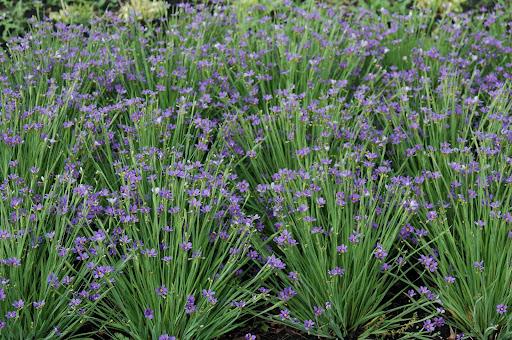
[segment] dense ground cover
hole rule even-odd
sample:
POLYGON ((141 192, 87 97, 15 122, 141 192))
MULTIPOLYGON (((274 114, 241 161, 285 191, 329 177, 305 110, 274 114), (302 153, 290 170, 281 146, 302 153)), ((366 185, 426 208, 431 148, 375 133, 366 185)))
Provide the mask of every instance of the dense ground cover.
MULTIPOLYGON (((94 17, 108 10, 126 19, 131 16, 141 19, 148 20, 159 18, 173 12, 176 5, 180 3, 198 3, 213 4, 219 0, 82 0, 22 0, 18 1, 8 0, 0 0, 0 43, 4 43, 10 36, 20 34, 26 31, 31 17, 48 17, 54 20, 71 24, 86 24, 94 17)), ((455 13, 485 6, 490 7, 497 3, 506 2, 505 0, 335 0, 321 0, 328 3, 349 6, 369 8, 373 10, 383 8, 394 11, 406 12, 410 9, 429 9, 441 13, 455 13)), ((224 2, 229 1, 234 4, 244 6, 258 4, 272 5, 280 0, 220 0, 224 2)), ((305 0, 293 0, 298 3, 305 0)))
POLYGON ((417 11, 406 15, 335 7, 310 2, 298 5, 285 1, 271 5, 182 5, 166 19, 145 23, 127 22, 110 13, 87 26, 34 20, 27 35, 10 39, 0 55, 0 332, 5 339, 43 339, 62 338, 199 339, 227 338, 258 322, 277 323, 311 336, 372 339, 391 338, 434 339, 442 331, 459 339, 512 338, 512 146, 511 90, 512 64, 512 10, 502 7, 442 17, 417 11))

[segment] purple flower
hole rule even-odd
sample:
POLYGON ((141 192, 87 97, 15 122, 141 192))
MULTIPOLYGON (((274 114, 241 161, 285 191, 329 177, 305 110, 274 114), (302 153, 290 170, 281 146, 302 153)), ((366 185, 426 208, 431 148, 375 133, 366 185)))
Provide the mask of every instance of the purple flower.
POLYGON ((418 210, 419 206, 419 205, 416 200, 412 199, 410 200, 406 200, 404 203, 404 207, 407 211, 414 212, 418 210))
POLYGON ((77 298, 72 298, 69 303, 68 305, 71 307, 75 307, 79 305, 82 301, 81 299, 77 298))
POLYGON ((71 284, 74 278, 75 277, 71 277, 67 275, 62 278, 61 283, 62 285, 67 286, 71 284))
POLYGON ((300 157, 305 156, 309 154, 311 150, 309 147, 305 147, 305 148, 297 150, 296 153, 296 155, 300 157))
POLYGON ((79 292, 79 296, 82 298, 87 298, 91 295, 90 294, 87 290, 82 290, 79 292))
POLYGON ((73 191, 74 193, 82 197, 86 196, 89 193, 91 189, 91 187, 83 184, 79 184, 73 191))
POLYGON ((305 320, 304 323, 304 327, 306 331, 308 331, 314 327, 315 323, 311 320, 305 320))
POLYGON ((426 269, 431 272, 435 272, 437 270, 438 264, 434 257, 433 256, 429 256, 421 255, 419 261, 420 263, 424 265, 425 269, 426 269))
POLYGON ((247 333, 244 338, 246 340, 256 340, 256 336, 250 333, 247 333))
POLYGON ((237 189, 242 193, 246 192, 249 188, 249 183, 247 181, 243 180, 237 184, 237 189))
POLYGON ((386 271, 388 271, 391 267, 391 265, 389 263, 385 262, 381 265, 381 270, 385 272, 386 271))
POLYGON ((160 335, 158 339, 159 340, 176 340, 176 337, 175 336, 171 336, 165 333, 165 334, 160 335))
POLYGON ((445 319, 442 317, 435 317, 433 320, 434 326, 437 328, 443 327, 445 324, 445 319))
POLYGON ((261 287, 259 289, 258 287, 258 291, 261 293, 266 294, 268 294, 270 291, 271 290, 265 287, 261 287))
POLYGON ((435 324, 431 321, 433 320, 428 319, 424 321, 423 325, 423 329, 428 332, 433 332, 435 329, 435 324))
POLYGON ((496 312, 501 315, 506 314, 507 312, 507 305, 503 304, 498 304, 496 307, 496 312))
POLYGON ((484 270, 484 261, 475 261, 473 265, 474 267, 475 268, 481 272, 484 270))
POLYGON ((356 244, 360 242, 360 240, 361 234, 357 232, 353 232, 349 237, 349 241, 353 244, 356 244))
POLYGON ((147 320, 148 319, 152 320, 154 318, 154 314, 152 309, 148 308, 144 310, 144 316, 147 320))
POLYGON ((156 249, 152 248, 151 249, 143 250, 141 250, 141 254, 145 255, 149 257, 155 257, 157 256, 157 252, 156 249))
POLYGON ((413 298, 416 294, 416 292, 414 290, 410 289, 406 294, 409 298, 413 298))
POLYGON ((281 246, 286 245, 290 245, 292 246, 297 244, 297 242, 288 231, 289 230, 282 230, 280 236, 274 238, 274 242, 281 246))
POLYGON ((286 265, 278 258, 274 255, 272 255, 267 258, 267 262, 266 262, 269 267, 282 270, 286 268, 286 265))
POLYGON ((321 197, 318 197, 316 201, 319 206, 322 207, 326 204, 326 202, 325 198, 321 197))
POLYGON ((11 207, 15 209, 20 208, 18 207, 22 204, 23 200, 24 199, 17 197, 13 197, 11 200, 11 207))
POLYGON ((331 277, 338 276, 343 276, 345 272, 344 268, 336 267, 328 271, 328 273, 331 277))
POLYGON ((416 231, 416 236, 420 238, 425 237, 427 234, 428 236, 428 231, 425 229, 419 229, 417 230, 416 231))
POLYGON ((237 308, 241 308, 240 309, 245 307, 246 306, 246 302, 242 300, 238 301, 234 301, 230 304, 233 306, 237 308))
POLYGON ((32 303, 34 308, 36 309, 40 309, 45 306, 45 301, 43 300, 39 301, 35 301, 32 303))
POLYGON ((286 302, 287 301, 294 297, 297 293, 294 291, 292 287, 287 287, 278 293, 278 295, 279 299, 286 302))
POLYGON ((430 211, 428 212, 427 212, 426 216, 428 221, 432 221, 436 219, 438 216, 437 212, 435 211, 430 211))
POLYGON ((68 249, 63 247, 59 247, 58 249, 58 253, 57 253, 59 257, 63 257, 67 255, 69 251, 68 249))
POLYGON ((187 297, 187 301, 185 306, 185 310, 186 314, 191 314, 195 312, 196 311, 195 298, 195 297, 191 295, 187 297))
POLYGON ((286 320, 290 318, 289 310, 287 309, 282 309, 284 310, 280 310, 279 318, 282 320, 286 320))
POLYGON ((320 316, 321 315, 325 312, 325 309, 321 307, 317 306, 314 306, 314 313, 316 317, 320 316))
POLYGON ((9 231, 0 229, 0 240, 6 240, 10 238, 11 238, 11 233, 9 231))
POLYGON ((188 250, 192 249, 192 243, 190 242, 185 242, 180 244, 180 248, 185 251, 189 251, 188 250))
POLYGON ((474 222, 477 227, 482 228, 484 227, 486 223, 482 220, 479 220, 474 222))
POLYGON ((400 237, 404 239, 407 239, 411 237, 411 235, 415 233, 415 228, 413 227, 409 224, 407 224, 407 225, 401 228, 400 233, 400 237))
POLYGON ((0 264, 4 264, 9 266, 18 267, 21 265, 21 260, 15 257, 11 257, 11 258, 4 259, 0 259, 0 264))
POLYGON ((453 284, 455 281, 456 280, 455 277, 451 276, 445 276, 444 280, 449 284, 453 284))
POLYGON ((91 290, 96 290, 100 289, 101 285, 100 284, 96 282, 92 282, 89 286, 91 290))
POLYGON ((377 259, 381 260, 385 259, 388 254, 388 253, 383 247, 381 244, 377 244, 375 249, 374 251, 374 255, 377 259))
POLYGON ((418 293, 422 295, 425 295, 430 293, 430 290, 426 287, 424 286, 420 286, 418 289, 418 293))
POLYGON ((93 271, 93 275, 95 279, 101 278, 110 273, 113 271, 113 267, 109 266, 99 266, 93 271))
POLYGON ((55 328, 53 329, 55 334, 56 335, 60 337, 62 334, 60 329, 57 325, 57 327, 53 327, 55 328))
POLYGON ((288 274, 288 278, 289 278, 293 281, 297 281, 298 279, 298 273, 296 272, 289 272, 288 274))
POLYGON ((101 230, 99 230, 94 232, 93 236, 90 237, 90 240, 94 242, 99 242, 103 241, 106 237, 105 233, 101 230))
POLYGON ((344 244, 340 244, 342 245, 337 246, 337 253, 342 254, 342 253, 346 253, 347 251, 347 246, 344 244))
POLYGON ((164 286, 166 285, 161 285, 161 286, 156 288, 155 290, 158 296, 162 297, 166 297, 168 293, 168 288, 164 286))
POLYGON ((8 319, 12 319, 17 318, 18 314, 17 315, 17 311, 8 311, 5 316, 7 320, 8 319))
POLYGON ((25 303, 22 299, 15 301, 12 305, 14 308, 18 309, 22 309, 24 307, 25 303))
POLYGON ((162 227, 162 230, 165 232, 171 232, 175 229, 173 227, 169 226, 166 226, 162 227))
POLYGON ((205 297, 209 303, 213 304, 217 303, 217 300, 214 295, 215 295, 215 292, 211 290, 207 290, 203 289, 202 293, 203 297, 205 297))

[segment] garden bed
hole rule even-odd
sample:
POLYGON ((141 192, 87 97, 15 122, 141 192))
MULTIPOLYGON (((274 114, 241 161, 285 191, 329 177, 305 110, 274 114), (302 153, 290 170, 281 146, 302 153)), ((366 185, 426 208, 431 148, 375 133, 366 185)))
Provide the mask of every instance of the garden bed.
POLYGON ((244 1, 235 3, 181 4, 162 15, 116 11, 79 23, 33 19, 27 33, 9 38, 0 52, 0 337, 7 339, 99 338, 104 339, 423 339, 512 339, 512 191, 512 38, 512 9, 500 5, 457 13, 408 8, 406 12, 311 2, 271 1, 265 4, 244 1))

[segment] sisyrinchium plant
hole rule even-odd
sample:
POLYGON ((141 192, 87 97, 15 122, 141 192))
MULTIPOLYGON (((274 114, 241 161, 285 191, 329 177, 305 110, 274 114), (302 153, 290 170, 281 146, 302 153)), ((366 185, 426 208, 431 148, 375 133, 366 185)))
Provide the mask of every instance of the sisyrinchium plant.
MULTIPOLYGON (((468 156, 459 151, 455 151, 447 157, 459 158, 459 162, 450 162, 451 169, 426 180, 420 187, 424 194, 422 206, 413 224, 425 231, 418 239, 419 243, 427 245, 427 251, 421 251, 418 261, 423 267, 422 275, 438 294, 448 316, 448 323, 469 337, 485 338, 495 336, 506 338, 510 335, 509 323, 510 319, 507 309, 511 302, 510 290, 511 240, 510 184, 512 180, 510 169, 511 163, 508 147, 500 153, 489 152, 497 149, 500 141, 509 144, 500 137, 493 141, 489 140, 477 142, 481 148, 477 155, 477 160, 463 161, 468 156), (447 179, 451 180, 449 194, 445 196, 439 195, 447 179), (494 144, 493 149, 487 149, 482 144, 494 144)), ((419 234, 413 227, 411 234, 419 234)))
POLYGON ((252 309, 265 295, 257 290, 261 274, 254 278, 248 265, 250 260, 248 256, 250 235, 254 232, 253 218, 239 212, 243 199, 224 185, 231 175, 211 173, 197 164, 186 165, 178 161, 169 172, 176 172, 160 182, 161 189, 153 182, 152 191, 140 194, 151 195, 145 206, 140 206, 141 213, 134 214, 134 227, 126 232, 128 244, 120 252, 127 264, 113 288, 111 298, 116 304, 112 313, 121 317, 118 322, 120 330, 129 328, 131 336, 142 339, 166 333, 182 338, 211 337, 219 336, 240 325, 242 316, 252 309), (149 274, 145 274, 147 267, 153 268, 149 274), (116 313, 122 309, 122 316, 116 313))
POLYGON ((423 294, 419 300, 398 303, 399 298, 407 296, 404 287, 391 294, 391 290, 404 280, 407 270, 406 263, 411 255, 395 245, 401 229, 407 222, 411 214, 408 198, 410 189, 408 184, 398 178, 388 176, 391 169, 389 165, 376 163, 374 154, 353 147, 336 161, 326 158, 307 169, 295 170, 282 169, 272 177, 273 181, 270 185, 262 184, 257 189, 270 210, 268 215, 276 233, 269 236, 262 235, 257 249, 262 252, 261 261, 276 269, 277 275, 271 278, 274 300, 281 310, 273 319, 313 334, 342 338, 355 334, 364 337, 396 335, 407 336, 404 331, 418 326, 430 316, 427 306, 429 300, 435 300, 435 296, 423 294), (421 310, 422 315, 414 314, 421 310))
MULTIPOLYGON (((265 290, 257 291, 270 270, 255 270, 250 255, 252 234, 256 232, 255 220, 259 217, 245 213, 245 205, 249 194, 246 182, 238 179, 227 159, 219 154, 216 145, 218 123, 201 115, 201 108, 196 106, 191 96, 176 97, 173 109, 160 110, 161 100, 174 100, 170 98, 162 98, 157 92, 147 91, 142 96, 124 99, 117 107, 107 107, 97 113, 97 133, 90 135, 88 155, 97 186, 110 188, 103 208, 104 215, 96 220, 99 230, 112 236, 108 251, 104 253, 104 265, 119 268, 107 299, 97 307, 101 319, 96 325, 107 323, 106 332, 116 336, 125 335, 135 339, 160 338, 213 338, 221 336, 242 325, 258 313, 255 307, 263 305, 267 295, 265 290)), ((137 93, 132 84, 127 84, 128 95, 137 93)))
POLYGON ((0 333, 2 338, 7 339, 29 338, 34 339, 51 339, 64 336, 68 338, 89 333, 84 324, 96 318, 95 307, 104 296, 110 285, 109 271, 103 272, 104 267, 98 265, 101 261, 96 252, 102 246, 99 240, 86 237, 90 232, 90 226, 97 213, 97 205, 98 195, 89 195, 90 188, 77 180, 76 176, 63 174, 57 176, 53 185, 48 185, 48 179, 38 179, 34 173, 29 179, 16 175, 16 162, 11 162, 13 173, 0 184, 0 333), (30 184, 33 180, 41 189, 37 192, 31 189, 30 184))
POLYGON ((187 160, 177 151, 165 151, 155 148, 143 148, 134 155, 121 156, 115 170, 116 182, 110 182, 116 189, 107 200, 108 204, 105 208, 106 218, 102 224, 103 230, 114 230, 116 236, 111 245, 111 250, 105 258, 105 262, 121 269, 112 286, 108 302, 100 306, 99 311, 106 321, 110 320, 109 328, 138 339, 156 338, 167 335, 179 338, 212 338, 220 336, 239 326, 250 317, 254 307, 261 304, 267 294, 256 290, 265 276, 266 269, 256 272, 251 268, 250 243, 251 236, 255 231, 255 216, 246 215, 243 211, 247 190, 243 182, 239 182, 224 161, 211 156, 205 163, 187 160))

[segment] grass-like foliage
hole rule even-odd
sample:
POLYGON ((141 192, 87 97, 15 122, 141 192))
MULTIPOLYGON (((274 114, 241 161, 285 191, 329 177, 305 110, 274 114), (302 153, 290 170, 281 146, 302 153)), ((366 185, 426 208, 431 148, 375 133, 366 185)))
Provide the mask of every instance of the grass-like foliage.
POLYGON ((272 282, 273 288, 279 290, 275 295, 275 302, 281 309, 277 319, 314 334, 327 335, 332 334, 342 338, 357 332, 363 337, 400 334, 399 329, 413 327, 415 323, 423 320, 410 318, 423 302, 401 303, 397 301, 406 291, 389 294, 405 275, 405 265, 409 258, 394 246, 401 229, 409 219, 408 198, 410 189, 399 181, 394 181, 388 175, 390 168, 385 165, 372 169, 371 153, 350 150, 350 156, 337 161, 326 159, 307 170, 294 170, 283 169, 274 175, 272 184, 258 188, 271 210, 269 214, 276 230, 275 234, 261 244, 262 251, 268 253, 265 246, 271 245, 275 252, 267 255, 267 264, 272 264, 278 271, 278 275, 272 282), (350 157, 362 160, 358 162, 350 157))
POLYGON ((178 5, 158 20, 135 21, 110 13, 80 25, 33 20, 27 34, 9 39, 0 51, 0 335, 1 339, 116 338, 168 340, 230 338, 256 321, 284 325, 306 334, 329 338, 408 338, 507 339, 512 337, 512 209, 512 117, 512 39, 512 11, 504 6, 458 14, 412 11, 408 15, 307 1, 233 2, 178 5))
MULTIPOLYGON (((1 262, 2 267, 0 287, 1 313, 4 318, 0 324, 6 338, 26 338, 49 339, 59 336, 70 337, 84 326, 84 322, 95 320, 95 307, 108 290, 110 283, 108 275, 102 275, 101 259, 92 251, 93 247, 100 246, 95 240, 86 237, 90 222, 96 214, 95 203, 98 199, 96 195, 87 195, 87 186, 75 183, 74 177, 59 177, 54 185, 49 188, 35 175, 25 179, 13 173, 1 185, 1 226, 0 233, 2 257, 1 262), (31 181, 42 187, 40 194, 36 194, 30 188, 31 181)), ((14 173, 17 164, 11 164, 14 173)))
POLYGON ((215 338, 241 325, 241 317, 254 309, 266 294, 257 291, 265 271, 254 274, 249 265, 250 238, 255 231, 254 218, 243 213, 247 192, 221 160, 209 159, 206 164, 188 161, 176 155, 147 149, 135 155, 135 163, 129 157, 116 168, 118 177, 117 184, 122 195, 115 194, 107 200, 111 202, 107 212, 109 216, 103 223, 105 229, 116 230, 116 246, 105 259, 106 263, 114 263, 121 271, 109 295, 111 303, 100 308, 102 316, 113 319, 112 329, 128 333, 131 338, 142 339, 155 338, 164 334, 172 334, 181 338, 215 338))

